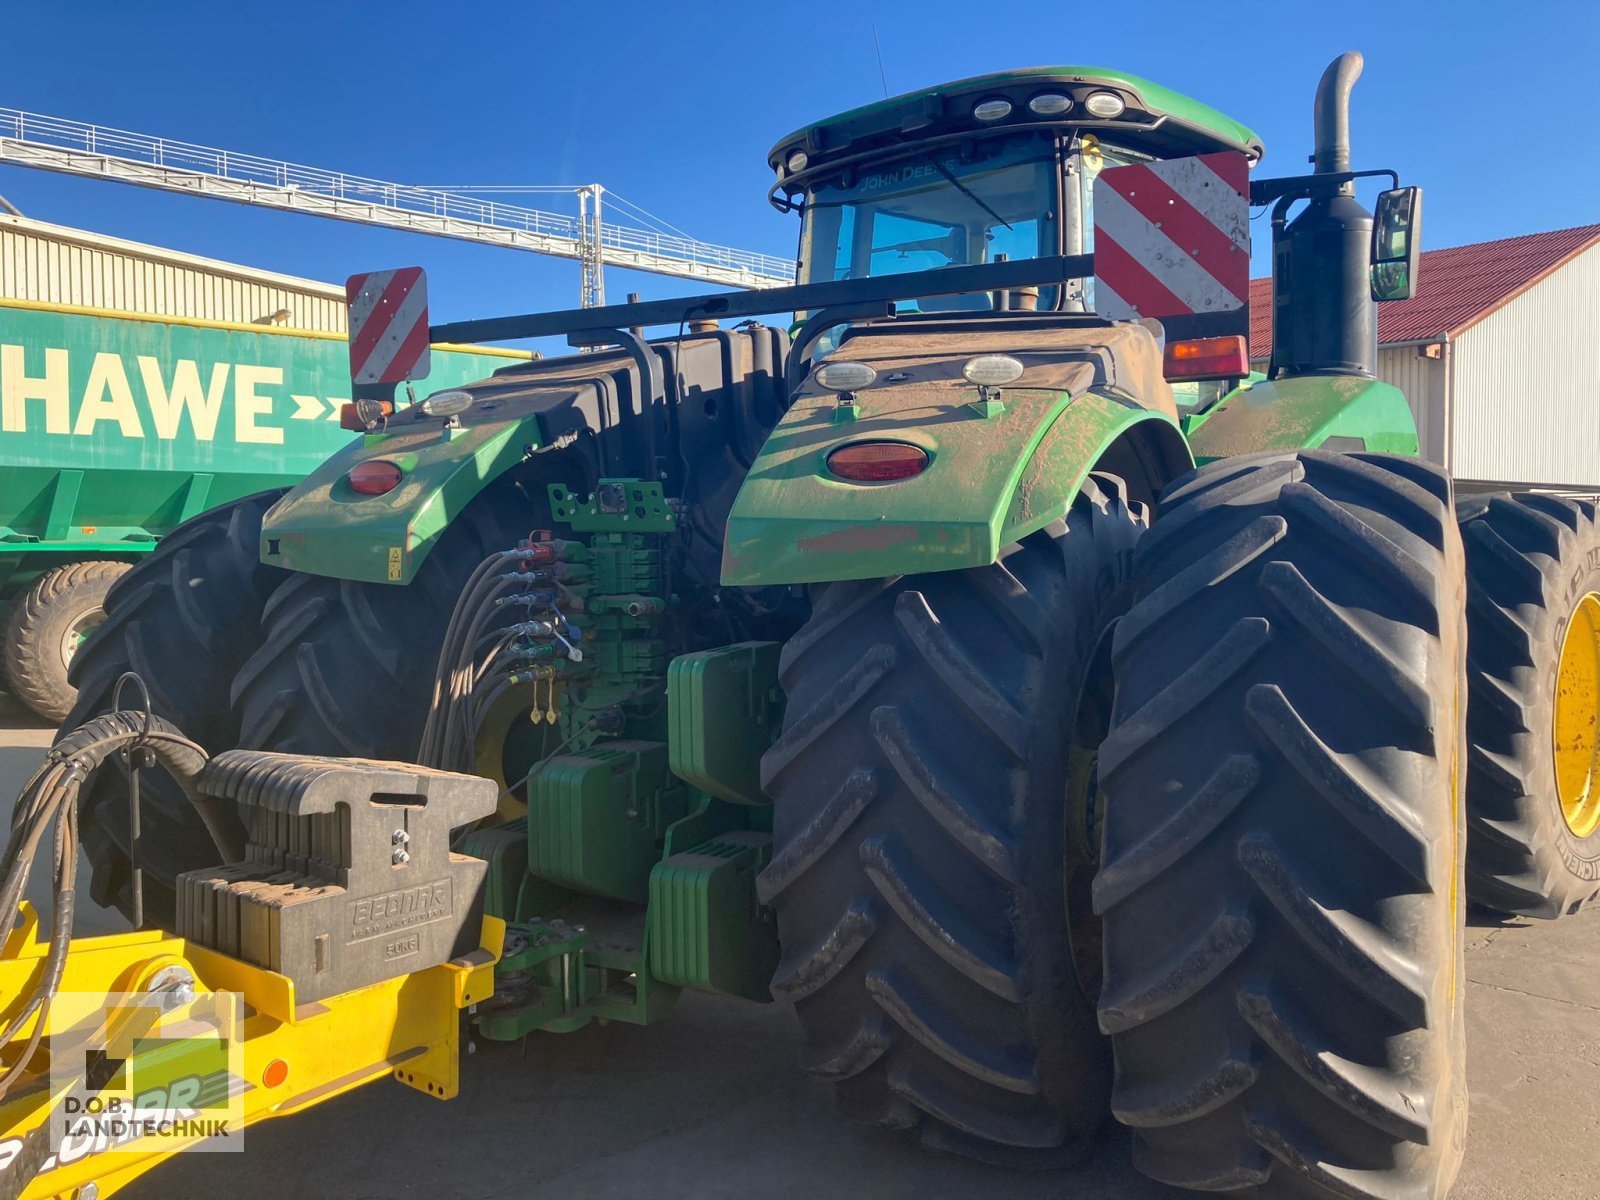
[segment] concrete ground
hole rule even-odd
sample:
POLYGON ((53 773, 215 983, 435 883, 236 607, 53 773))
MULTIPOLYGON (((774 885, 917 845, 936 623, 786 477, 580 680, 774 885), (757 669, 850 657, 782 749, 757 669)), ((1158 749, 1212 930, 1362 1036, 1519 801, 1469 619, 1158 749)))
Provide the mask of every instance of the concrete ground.
MULTIPOLYGON (((1126 1136, 1113 1132, 1096 1162, 1071 1173, 1020 1176, 926 1153, 850 1125, 834 1112, 827 1089, 796 1070, 797 1026, 787 1009, 687 995, 669 1018, 655 1027, 593 1026, 570 1036, 535 1036, 525 1047, 484 1043, 464 1065, 461 1097, 443 1105, 394 1083, 380 1082, 298 1117, 251 1128, 243 1155, 193 1155, 168 1163, 123 1194, 135 1200, 213 1194, 240 1200, 301 1198, 560 1196, 564 1200, 649 1194, 653 1200, 795 1200, 816 1197, 1006 1198, 1010 1200, 1172 1200, 1179 1194, 1143 1180, 1131 1170, 1126 1136)), ((1600 1194, 1600 909, 1556 924, 1476 924, 1469 930, 1468 1007, 1472 1111, 1467 1156, 1453 1200, 1591 1200, 1600 1194)), ((7 806, 48 745, 50 731, 0 711, 0 804, 7 806)), ((90 905, 80 907, 80 932, 107 932, 121 920, 90 905)))

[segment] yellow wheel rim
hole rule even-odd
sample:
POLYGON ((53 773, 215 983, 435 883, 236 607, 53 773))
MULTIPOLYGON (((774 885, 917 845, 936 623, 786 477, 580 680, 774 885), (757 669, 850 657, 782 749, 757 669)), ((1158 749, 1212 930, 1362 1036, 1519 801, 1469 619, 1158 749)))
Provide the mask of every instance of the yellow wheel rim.
POLYGON ((1600 829, 1600 593, 1589 593, 1581 599, 1566 631, 1557 670, 1554 716, 1554 758, 1557 794, 1566 823, 1576 837, 1588 837, 1600 829))
MULTIPOLYGON (((521 780, 507 779, 504 753, 505 743, 514 725, 528 720, 530 710, 534 705, 534 687, 524 684, 509 688, 485 715, 479 729, 476 744, 477 753, 475 770, 478 775, 494 780, 502 788, 497 817, 502 821, 514 820, 526 815, 526 803, 511 793, 511 788, 521 780)), ((549 739, 553 745, 561 740, 558 735, 549 739)))

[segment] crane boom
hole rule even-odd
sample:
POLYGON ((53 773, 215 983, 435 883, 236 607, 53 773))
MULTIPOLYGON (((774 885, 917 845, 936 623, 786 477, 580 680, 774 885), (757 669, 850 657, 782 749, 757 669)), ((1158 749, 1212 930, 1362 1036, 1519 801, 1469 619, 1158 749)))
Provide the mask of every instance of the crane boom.
POLYGON ((794 261, 663 232, 599 220, 599 184, 569 189, 583 201, 579 216, 548 212, 438 188, 395 183, 0 106, 0 162, 194 195, 488 244, 580 261, 584 266, 584 300, 597 303, 599 267, 606 265, 745 289, 785 286, 794 283, 794 261))

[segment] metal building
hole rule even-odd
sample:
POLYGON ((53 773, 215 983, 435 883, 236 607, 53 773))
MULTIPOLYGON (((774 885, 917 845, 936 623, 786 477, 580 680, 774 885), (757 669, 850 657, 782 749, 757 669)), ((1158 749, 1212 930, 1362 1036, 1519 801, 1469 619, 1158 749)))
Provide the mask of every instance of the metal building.
MULTIPOLYGON (((1404 391, 1416 416, 1423 456, 1445 466, 1464 486, 1495 484, 1593 492, 1600 486, 1600 224, 1423 252, 1414 299, 1378 306, 1378 376, 1404 391)), ((1251 284, 1251 346, 1256 368, 1264 370, 1271 339, 1270 280, 1251 284)))
POLYGON ((341 287, 12 215, 0 214, 0 296, 45 304, 77 306, 210 321, 268 325, 335 333, 346 330, 345 295, 341 287))

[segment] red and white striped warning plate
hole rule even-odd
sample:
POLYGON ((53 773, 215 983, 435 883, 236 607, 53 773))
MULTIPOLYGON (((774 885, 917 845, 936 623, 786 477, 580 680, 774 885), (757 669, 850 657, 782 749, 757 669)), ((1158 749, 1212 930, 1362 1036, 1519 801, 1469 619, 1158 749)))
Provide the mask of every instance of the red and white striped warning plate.
POLYGON ((1250 253, 1247 158, 1237 152, 1223 152, 1194 157, 1109 168, 1097 177, 1094 199, 1095 312, 1111 319, 1160 318, 1230 311, 1244 306, 1248 300, 1250 253))
POLYGON ((430 371, 429 328, 425 271, 418 266, 352 275, 346 282, 351 376, 355 384, 395 383, 426 377, 430 371))

